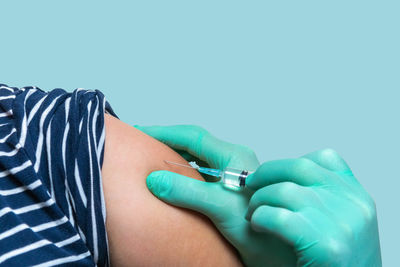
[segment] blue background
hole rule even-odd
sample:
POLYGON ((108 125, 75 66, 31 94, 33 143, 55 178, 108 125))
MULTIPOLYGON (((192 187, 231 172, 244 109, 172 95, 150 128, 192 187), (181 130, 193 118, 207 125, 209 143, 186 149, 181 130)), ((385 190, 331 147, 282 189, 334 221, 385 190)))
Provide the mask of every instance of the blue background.
POLYGON ((230 142, 245 144, 253 148, 261 161, 300 156, 308 152, 328 147, 336 149, 347 161, 360 181, 377 202, 383 263, 387 266, 396 265, 398 256, 399 226, 400 152, 400 107, 399 102, 400 76, 399 1, 368 1, 361 1, 145 1, 141 3, 130 1, 2 1, 0 5, 0 82, 19 87, 34 85, 48 91, 57 87, 71 91, 79 87, 101 90, 122 120, 132 125, 198 124, 206 128, 215 135, 230 142))

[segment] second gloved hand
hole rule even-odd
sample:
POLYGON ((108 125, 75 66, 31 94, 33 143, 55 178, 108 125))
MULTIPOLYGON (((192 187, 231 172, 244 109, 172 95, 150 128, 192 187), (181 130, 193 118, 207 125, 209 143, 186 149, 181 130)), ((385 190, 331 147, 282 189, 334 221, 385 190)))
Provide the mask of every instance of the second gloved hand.
POLYGON ((295 247, 298 266, 381 266, 381 258, 376 211, 373 200, 357 180, 343 159, 334 151, 330 149, 325 149, 308 154, 300 158, 270 161, 262 164, 255 173, 248 176, 246 185, 256 191, 250 200, 248 212, 245 216, 251 223, 253 229, 261 233, 274 233, 295 247))

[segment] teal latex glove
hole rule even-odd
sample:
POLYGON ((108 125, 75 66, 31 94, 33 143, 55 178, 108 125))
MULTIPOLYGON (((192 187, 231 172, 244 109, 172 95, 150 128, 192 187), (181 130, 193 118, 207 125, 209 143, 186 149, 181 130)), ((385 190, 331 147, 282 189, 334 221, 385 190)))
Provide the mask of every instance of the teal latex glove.
POLYGON ((151 191, 159 198, 169 203, 198 211, 208 216, 222 233, 238 250, 244 263, 249 266, 291 266, 295 265, 302 266, 381 266, 381 260, 376 215, 374 202, 354 177, 348 166, 338 154, 331 150, 324 150, 311 153, 299 159, 280 160, 267 162, 258 167, 258 161, 253 152, 246 147, 234 145, 216 139, 202 129, 190 126, 177 126, 173 127, 153 127, 139 128, 174 148, 185 150, 210 164, 214 168, 229 167, 258 170, 247 178, 247 188, 240 192, 231 191, 225 188, 219 183, 208 183, 188 179, 180 175, 164 171, 154 172, 149 176, 147 181, 151 191))
POLYGON ((373 200, 356 179, 345 161, 334 151, 330 149, 314 152, 298 159, 279 160, 264 163, 253 174, 249 175, 246 182, 249 188, 256 190, 250 201, 248 212, 245 217, 251 221, 252 228, 256 231, 274 233, 290 244, 294 246, 298 258, 297 265, 302 266, 382 266, 375 204, 373 200))
MULTIPOLYGON (((196 180, 169 171, 157 171, 150 174, 147 179, 147 184, 151 192, 160 199, 174 205, 195 210, 209 217, 223 235, 238 251, 244 264, 248 266, 295 266, 296 258, 292 247, 273 234, 255 232, 252 228, 251 223, 245 219, 245 216, 253 190, 247 189, 239 192, 228 189, 218 182, 213 183, 196 180)), ((257 170, 259 162, 254 152, 246 146, 232 144, 219 140, 200 127, 187 125, 171 126, 135 127, 161 141, 176 150, 181 152, 189 160, 198 159, 204 161, 212 168, 224 169, 226 167, 251 170, 257 170)))

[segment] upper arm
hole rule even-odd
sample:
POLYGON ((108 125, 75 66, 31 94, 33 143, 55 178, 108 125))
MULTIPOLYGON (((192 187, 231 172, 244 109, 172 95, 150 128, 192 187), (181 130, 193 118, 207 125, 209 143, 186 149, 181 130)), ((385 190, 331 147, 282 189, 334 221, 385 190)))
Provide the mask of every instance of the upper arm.
POLYGON ((181 156, 167 146, 123 122, 105 113, 105 122, 106 134, 104 158, 102 169, 102 177, 107 214, 106 225, 112 265, 171 265, 196 266, 200 265, 239 266, 240 262, 235 250, 222 236, 215 228, 209 219, 198 213, 167 204, 154 197, 147 188, 145 180, 150 172, 163 169, 177 172, 196 179, 203 180, 199 173, 193 169, 175 167, 164 163, 164 159, 182 163, 186 162, 181 156))

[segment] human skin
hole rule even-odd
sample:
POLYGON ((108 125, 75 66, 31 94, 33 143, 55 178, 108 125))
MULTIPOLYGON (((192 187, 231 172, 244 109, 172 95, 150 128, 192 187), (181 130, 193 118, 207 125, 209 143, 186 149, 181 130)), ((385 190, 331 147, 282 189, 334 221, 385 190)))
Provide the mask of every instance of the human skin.
POLYGON ((196 170, 165 164, 164 159, 180 163, 188 163, 180 155, 164 144, 110 115, 105 113, 105 129, 106 133, 102 178, 107 213, 106 226, 109 243, 111 266, 242 266, 236 251, 222 236, 207 217, 195 212, 173 206, 161 201, 151 194, 146 185, 146 178, 152 171, 161 170, 173 171, 198 180, 204 180, 196 170))

